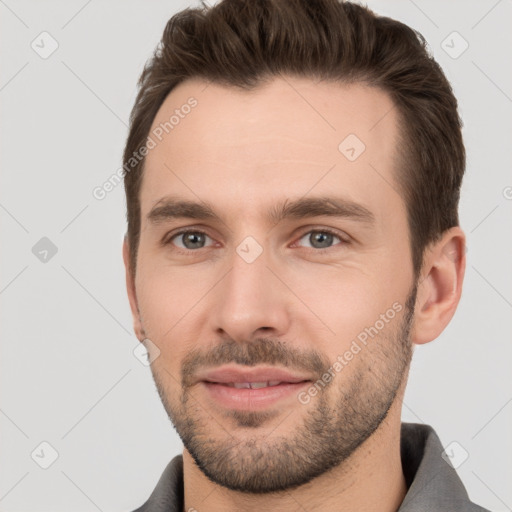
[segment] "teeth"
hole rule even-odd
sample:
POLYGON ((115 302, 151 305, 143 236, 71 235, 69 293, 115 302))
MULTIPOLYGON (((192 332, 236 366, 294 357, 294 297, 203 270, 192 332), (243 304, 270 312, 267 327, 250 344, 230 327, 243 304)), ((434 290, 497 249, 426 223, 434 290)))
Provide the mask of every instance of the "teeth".
POLYGON ((233 387, 238 388, 249 388, 251 387, 250 383, 232 383, 233 387))
POLYGON ((268 387, 268 382, 253 382, 255 383, 251 383, 250 386, 253 389, 257 389, 261 388, 268 387))
POLYGON ((248 383, 250 382, 238 383, 232 383, 228 384, 228 386, 237 388, 242 389, 242 388, 249 389, 249 388, 254 389, 258 389, 276 385, 280 384, 281 381, 268 381, 264 382, 254 382, 248 383))

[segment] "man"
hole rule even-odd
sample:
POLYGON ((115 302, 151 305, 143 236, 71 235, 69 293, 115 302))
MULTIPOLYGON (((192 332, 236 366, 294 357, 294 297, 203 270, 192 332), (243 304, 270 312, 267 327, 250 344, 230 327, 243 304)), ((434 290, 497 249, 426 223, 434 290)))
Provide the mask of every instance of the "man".
POLYGON ((170 19, 160 45, 141 76, 124 155, 128 229, 123 248, 128 292, 137 337, 148 349, 152 373, 163 404, 184 445, 183 454, 172 459, 141 512, 275 510, 483 511, 471 501, 454 469, 442 458, 443 446, 431 426, 401 422, 401 407, 414 345, 433 341, 450 322, 460 298, 465 267, 465 236, 458 224, 458 198, 466 161, 456 100, 442 71, 429 55, 422 38, 407 26, 352 3, 333 0, 224 0, 212 8, 187 9, 170 19))

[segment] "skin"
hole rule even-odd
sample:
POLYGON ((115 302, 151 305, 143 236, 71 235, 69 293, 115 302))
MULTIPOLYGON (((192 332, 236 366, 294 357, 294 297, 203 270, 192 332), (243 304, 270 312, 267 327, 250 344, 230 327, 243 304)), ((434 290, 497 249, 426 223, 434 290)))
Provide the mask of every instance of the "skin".
POLYGON ((148 154, 140 195, 142 224, 135 280, 129 272, 128 240, 123 247, 127 287, 137 338, 150 340, 161 352, 150 366, 164 407, 183 441, 185 510, 231 511, 274 510, 366 510, 397 511, 407 491, 400 461, 400 414, 413 346, 434 340, 449 323, 459 302, 465 267, 465 237, 459 226, 449 230, 427 249, 418 283, 414 280, 405 206, 394 176, 399 118, 387 93, 361 84, 351 86, 282 76, 249 93, 194 79, 181 84, 169 94, 154 120, 153 128, 164 122, 193 95, 199 104, 148 154), (194 379, 200 369, 240 360, 249 365, 278 366, 320 377, 322 365, 331 366, 365 328, 371 326, 396 303, 403 307, 324 388, 305 405, 292 395, 261 411, 234 411, 217 405, 194 379), (269 222, 264 213, 281 201, 334 194, 362 205, 373 214, 374 222, 324 216, 269 222), (222 220, 171 219, 155 225, 145 218, 161 198, 170 194, 181 199, 209 202, 222 220), (348 134, 356 134, 367 148, 354 162, 349 161, 337 148, 348 134), (264 251, 250 264, 235 249, 250 235, 264 251), (208 235, 188 245, 182 236, 170 237, 181 228, 200 229, 208 235), (324 227, 339 233, 322 245, 311 236, 324 227))

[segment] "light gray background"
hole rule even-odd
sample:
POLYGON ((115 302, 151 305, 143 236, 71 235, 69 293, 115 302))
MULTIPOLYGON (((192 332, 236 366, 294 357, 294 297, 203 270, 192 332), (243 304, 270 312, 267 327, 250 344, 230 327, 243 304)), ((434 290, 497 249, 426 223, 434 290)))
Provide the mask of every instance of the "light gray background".
MULTIPOLYGON (((0 286, 2 339, 0 365, 1 393, 0 426, 1 430, 0 511, 29 512, 130 511, 147 499, 167 462, 183 448, 159 400, 149 370, 132 354, 138 343, 133 333, 120 250, 125 227, 124 189, 120 185, 100 202, 91 193, 119 168, 137 79, 171 15, 193 3, 185 1, 56 1, 0 0, 2 172, 0 186, 0 220, 2 227, 0 286), (44 60, 30 47, 33 40, 41 46, 40 32, 47 31, 60 45, 51 56, 44 60), (44 264, 31 250, 42 237, 49 237, 59 251, 44 264), (41 469, 31 456, 40 461, 52 453, 42 442, 47 441, 60 455, 48 469, 41 469)), ((468 236, 468 263, 462 299, 454 320, 438 340, 415 349, 402 420, 432 424, 446 447, 455 440, 455 456, 470 455, 457 470, 474 501, 494 511, 512 510, 512 446, 511 325, 512 291, 510 266, 512 190, 511 163, 512 82, 510 68, 512 1, 375 0, 368 3, 376 12, 400 19, 423 33, 454 87, 465 125, 468 166, 461 199, 461 223, 468 236), (469 48, 455 60, 440 45, 455 30, 469 43, 469 48)), ((462 40, 451 37, 446 43, 460 51, 462 40)))

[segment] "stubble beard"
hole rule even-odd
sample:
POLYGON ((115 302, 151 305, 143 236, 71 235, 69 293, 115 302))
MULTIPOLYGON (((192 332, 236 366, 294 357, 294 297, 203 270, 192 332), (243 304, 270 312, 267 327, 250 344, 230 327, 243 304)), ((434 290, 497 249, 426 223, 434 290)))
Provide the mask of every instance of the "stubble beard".
MULTIPOLYGON (((409 295, 399 326, 383 337, 383 333, 363 347, 350 364, 356 365, 350 374, 350 380, 344 379, 344 369, 306 406, 297 401, 297 406, 289 412, 273 409, 258 411, 221 410, 211 415, 191 393, 187 375, 204 360, 191 355, 182 366, 182 393, 178 404, 171 404, 162 377, 152 364, 153 378, 165 409, 184 445, 199 468, 212 482, 232 490, 255 494, 263 494, 294 489, 344 463, 379 427, 388 414, 407 375, 412 355, 412 346, 409 336, 413 317, 416 292, 416 285, 409 295), (275 429, 284 421, 296 421, 296 428, 285 436, 276 434, 275 429), (258 434, 258 428, 263 427, 281 414, 284 418, 265 434, 258 434)), ((209 358, 208 362, 246 364, 277 363, 288 358, 287 348, 265 339, 258 340, 246 345, 230 343, 215 351, 215 358, 209 358)), ((309 369, 320 375, 320 367, 329 362, 315 354, 299 360, 311 362, 309 369)), ((298 363, 300 356, 288 359, 298 363)))

